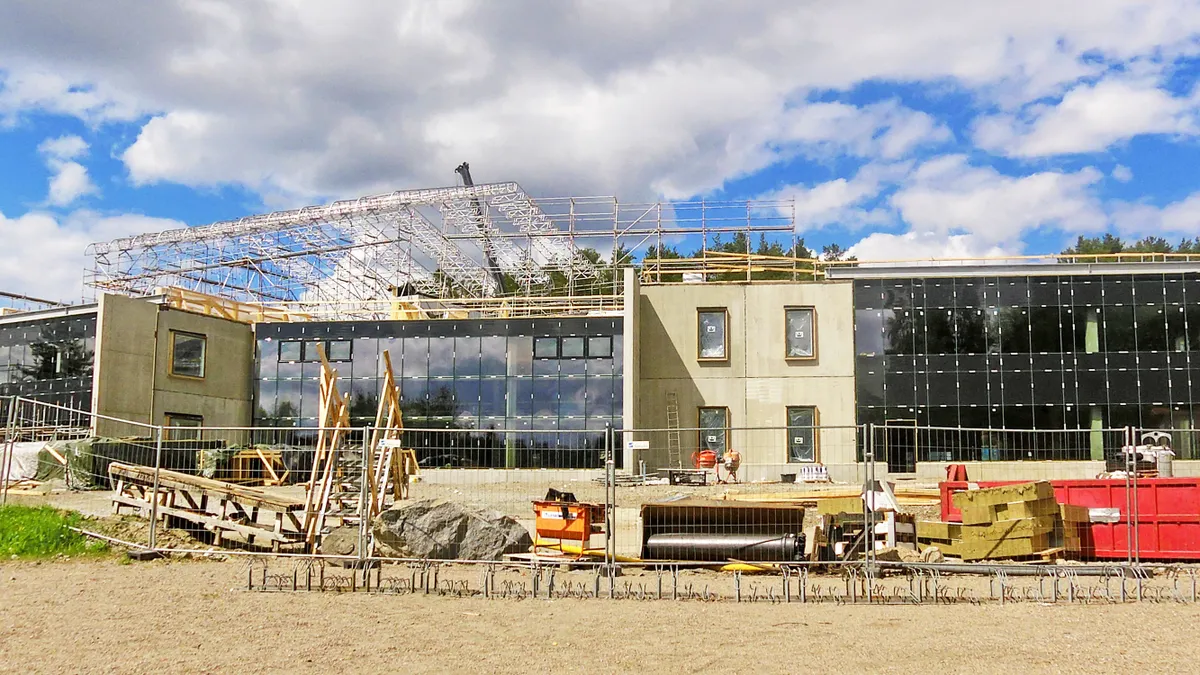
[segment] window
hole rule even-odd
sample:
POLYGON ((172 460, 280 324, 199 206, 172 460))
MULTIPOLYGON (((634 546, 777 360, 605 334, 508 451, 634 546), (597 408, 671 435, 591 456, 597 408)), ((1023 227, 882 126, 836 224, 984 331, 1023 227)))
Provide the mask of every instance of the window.
POLYGON ((301 347, 302 343, 297 341, 287 341, 279 343, 279 361, 284 362, 295 362, 301 360, 301 347))
POLYGON ((787 307, 785 311, 785 331, 786 359, 816 359, 815 309, 808 307, 787 307))
POLYGON ((818 460, 816 430, 818 417, 817 408, 809 406, 788 406, 787 410, 788 438, 788 463, 814 463, 818 460))
POLYGON ((320 352, 323 348, 327 359, 333 362, 350 361, 352 357, 352 340, 335 340, 331 341, 280 342, 280 361, 294 361, 317 362, 321 360, 320 352))
POLYGON ((589 358, 611 358, 613 350, 612 340, 612 336, 600 336, 596 337, 589 337, 587 346, 589 358))
POLYGON ((561 340, 561 358, 582 358, 585 354, 585 340, 581 337, 563 337, 561 340))
POLYGON ((702 450, 710 450, 716 453, 718 458, 722 457, 726 449, 729 428, 728 409, 724 407, 700 407, 698 411, 699 440, 698 447, 702 450))
POLYGON ((350 361, 352 354, 352 342, 348 340, 329 341, 326 346, 326 354, 329 361, 350 361))
POLYGON ((169 428, 165 436, 167 440, 200 440, 200 429, 203 425, 203 420, 201 416, 172 413, 167 413, 165 417, 165 426, 169 428))
POLYGON ((303 342, 303 360, 307 362, 319 362, 321 349, 323 348, 323 342, 318 341, 303 342))
POLYGON ((202 335, 171 331, 172 343, 171 374, 188 377, 201 378, 205 377, 205 365, 206 337, 202 335))
POLYGON ((547 359, 558 358, 558 339, 553 337, 543 337, 534 339, 534 358, 547 359))
POLYGON ((721 361, 728 359, 728 336, 727 327, 728 313, 726 309, 704 309, 698 310, 698 360, 721 361))

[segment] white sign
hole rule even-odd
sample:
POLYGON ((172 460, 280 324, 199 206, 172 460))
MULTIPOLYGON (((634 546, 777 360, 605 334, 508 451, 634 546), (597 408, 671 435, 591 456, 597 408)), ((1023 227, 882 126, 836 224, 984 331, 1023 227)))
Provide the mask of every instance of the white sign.
POLYGON ((384 448, 403 448, 403 443, 401 439, 381 439, 379 442, 379 447, 384 448))
POLYGON ((634 450, 647 450, 651 447, 649 441, 627 441, 627 449, 634 450))

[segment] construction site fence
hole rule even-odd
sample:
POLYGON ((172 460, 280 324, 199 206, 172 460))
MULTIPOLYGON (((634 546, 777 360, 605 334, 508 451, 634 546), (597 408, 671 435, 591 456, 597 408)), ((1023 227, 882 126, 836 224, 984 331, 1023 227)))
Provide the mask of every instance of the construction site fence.
MULTIPOLYGON (((895 424, 855 426, 799 425, 754 428, 628 429, 541 429, 405 428, 398 444, 413 451, 420 470, 405 494, 406 501, 432 500, 468 505, 522 527, 544 551, 556 550, 577 565, 634 565, 641 561, 687 561, 719 567, 729 563, 773 565, 775 570, 813 562, 874 564, 877 551, 916 543, 906 522, 941 519, 936 490, 883 489, 883 480, 936 453, 970 445, 979 434, 997 434, 1013 449, 1049 433, 903 426, 915 445, 901 445, 895 424), (597 506, 589 515, 596 534, 581 538, 539 536, 534 504, 564 493, 570 502, 597 506), (904 515, 891 517, 861 506, 891 499, 904 515), (818 542, 814 525, 821 519, 829 527, 818 542)), ((74 494, 61 502, 96 517, 113 511, 113 463, 149 468, 153 476, 146 509, 127 509, 121 530, 95 533, 141 548, 205 554, 214 552, 270 557, 278 550, 234 533, 215 542, 211 519, 201 522, 172 515, 162 478, 172 472, 253 488, 280 500, 304 501, 308 493, 320 435, 335 429, 148 425, 17 397, 2 400, 7 423, 0 464, 0 501, 37 497, 59 480, 74 494)), ((348 558, 370 561, 377 533, 376 512, 397 505, 388 495, 375 511, 362 499, 357 511, 329 521, 359 528, 362 543, 348 558)), ((376 428, 342 429, 344 453, 366 457, 376 428)), ((1144 432, 1128 428, 1099 430, 1105 452, 1141 442, 1144 432)), ((1036 534, 1048 549, 1060 548, 1071 535, 1060 524, 1036 534)), ((1128 549, 1127 564, 1140 560, 1137 524, 1120 544, 1128 549)), ((1098 430, 1062 431, 1062 448, 1073 438, 1092 440, 1098 430)), ((255 508, 240 515, 268 529, 270 515, 255 508)), ((212 519, 229 517, 218 499, 206 505, 212 519)), ((320 533, 315 546, 302 547, 296 553, 311 558, 322 552, 320 533)), ((440 556, 417 556, 408 563, 433 562, 440 556)), ((455 555, 442 555, 439 562, 464 562, 455 555)), ((457 539, 442 550, 458 550, 457 539)), ((1130 484, 1136 495, 1137 471, 1130 484)))

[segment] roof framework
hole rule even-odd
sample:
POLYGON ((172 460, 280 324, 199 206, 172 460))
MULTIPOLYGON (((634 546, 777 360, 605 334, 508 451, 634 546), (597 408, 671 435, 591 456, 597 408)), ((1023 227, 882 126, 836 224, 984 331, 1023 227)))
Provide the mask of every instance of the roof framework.
POLYGON ((92 265, 86 273, 86 284, 93 291, 147 296, 169 286, 240 301, 304 311, 313 306, 336 305, 347 318, 379 315, 381 303, 398 295, 451 299, 571 294, 584 283, 593 283, 589 293, 620 293, 618 279, 581 252, 586 246, 606 257, 619 247, 631 252, 648 246, 681 245, 704 247, 723 233, 765 234, 794 241, 794 209, 791 202, 715 202, 624 204, 611 197, 531 198, 514 182, 396 192, 200 226, 138 235, 89 246, 92 265), (594 288, 600 277, 612 287, 594 288))

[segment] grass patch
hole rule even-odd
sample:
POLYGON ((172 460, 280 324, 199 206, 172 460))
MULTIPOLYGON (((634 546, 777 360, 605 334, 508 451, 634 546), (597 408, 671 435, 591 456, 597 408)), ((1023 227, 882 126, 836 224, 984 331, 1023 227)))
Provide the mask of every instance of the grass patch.
POLYGON ((7 505, 0 508, 0 557, 8 559, 14 556, 21 558, 43 558, 59 556, 75 556, 104 553, 108 550, 107 544, 90 539, 68 528, 79 527, 82 517, 79 513, 59 510, 49 506, 36 506, 7 505))

